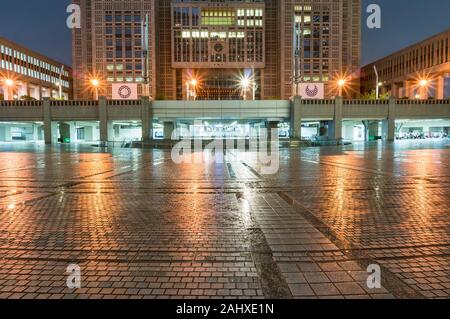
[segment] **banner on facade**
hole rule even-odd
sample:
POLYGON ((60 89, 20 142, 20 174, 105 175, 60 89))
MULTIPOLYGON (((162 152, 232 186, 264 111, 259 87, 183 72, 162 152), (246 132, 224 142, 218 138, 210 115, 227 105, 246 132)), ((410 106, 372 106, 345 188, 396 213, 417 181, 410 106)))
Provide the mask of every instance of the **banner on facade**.
POLYGON ((325 95, 325 92, 324 83, 303 83, 299 85, 300 93, 301 97, 304 99, 324 99, 325 95))
POLYGON ((114 83, 116 84, 112 84, 112 99, 117 100, 137 100, 138 98, 138 88, 137 84, 133 83, 114 83))

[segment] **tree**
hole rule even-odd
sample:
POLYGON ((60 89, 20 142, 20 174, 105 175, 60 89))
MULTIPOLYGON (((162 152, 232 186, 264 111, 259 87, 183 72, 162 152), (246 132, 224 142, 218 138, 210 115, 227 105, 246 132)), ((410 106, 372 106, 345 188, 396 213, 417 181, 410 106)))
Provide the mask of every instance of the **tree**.
MULTIPOLYGON (((364 93, 366 94, 361 95, 361 99, 366 100, 376 100, 376 91, 373 90, 369 92, 364 93)), ((390 95, 390 94, 388 91, 387 93, 379 94, 379 99, 382 100, 389 99, 390 95)))
POLYGON ((20 100, 25 101, 36 101, 36 99, 32 97, 27 95, 24 95, 20 97, 20 100))

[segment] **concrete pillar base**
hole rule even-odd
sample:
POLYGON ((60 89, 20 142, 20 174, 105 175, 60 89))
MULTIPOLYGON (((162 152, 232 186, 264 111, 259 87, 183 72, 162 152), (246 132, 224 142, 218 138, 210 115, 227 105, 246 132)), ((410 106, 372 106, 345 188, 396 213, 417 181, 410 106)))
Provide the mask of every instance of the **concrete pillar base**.
POLYGON ((64 143, 72 143, 77 141, 76 123, 72 122, 61 122, 59 123, 59 127, 61 142, 64 143))
POLYGON ((153 122, 152 118, 153 116, 152 103, 149 99, 148 97, 143 97, 141 101, 142 107, 141 119, 142 127, 142 139, 144 142, 148 142, 152 140, 153 138, 153 122))
POLYGON ((174 134, 175 136, 173 136, 173 134, 176 128, 176 123, 174 122, 164 122, 163 127, 164 136, 164 140, 171 140, 173 139, 171 138, 176 136, 176 133, 174 134))
POLYGON ((335 111, 333 120, 329 134, 330 133, 331 133, 330 138, 333 140, 337 141, 338 144, 342 144, 343 139, 342 136, 342 132, 343 110, 343 98, 338 96, 335 100, 335 111))
POLYGON ((100 138, 100 145, 103 146, 107 146, 108 142, 114 137, 112 128, 112 123, 109 122, 108 119, 107 105, 107 101, 106 97, 100 97, 99 100, 99 106, 100 138))
POLYGON ((395 117, 396 119, 396 108, 397 102, 394 96, 389 99, 389 109, 388 118, 384 121, 383 122, 383 139, 387 141, 391 142, 395 141, 395 135, 396 127, 395 129, 396 122, 395 117))
POLYGON ((4 142, 8 142, 12 141, 11 126, 7 125, 1 125, 0 128, 0 141, 4 142))
POLYGON ((295 96, 293 102, 292 101, 291 118, 291 132, 290 136, 292 139, 296 139, 300 140, 302 136, 301 133, 302 122, 301 113, 301 108, 302 100, 300 96, 295 96))

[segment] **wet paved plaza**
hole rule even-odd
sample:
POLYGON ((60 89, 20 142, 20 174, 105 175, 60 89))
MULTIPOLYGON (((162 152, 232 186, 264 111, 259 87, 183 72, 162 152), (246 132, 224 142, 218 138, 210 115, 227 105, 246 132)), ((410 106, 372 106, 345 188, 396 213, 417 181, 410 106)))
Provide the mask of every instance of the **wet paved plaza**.
POLYGON ((175 165, 168 151, 118 149, 108 153, 89 146, 53 146, 18 144, 0 144, 0 298, 343 298, 450 298, 450 142, 424 141, 319 148, 281 149, 280 170, 276 175, 258 175, 258 164, 250 158, 245 161, 237 161, 231 156, 223 163, 175 165), (76 264, 81 269, 81 289, 67 288, 67 266, 76 264), (380 265, 382 288, 368 289, 368 265, 380 265))

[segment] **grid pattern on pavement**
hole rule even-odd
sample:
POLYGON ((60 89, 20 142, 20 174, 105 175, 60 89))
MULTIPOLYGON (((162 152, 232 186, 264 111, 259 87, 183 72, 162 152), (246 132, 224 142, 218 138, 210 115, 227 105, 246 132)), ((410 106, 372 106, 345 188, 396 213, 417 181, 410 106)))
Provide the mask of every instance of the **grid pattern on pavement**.
POLYGON ((257 174, 259 166, 250 158, 244 162, 230 160, 223 164, 184 164, 177 166, 170 159, 170 152, 158 150, 117 150, 107 153, 83 146, 64 146, 49 148, 36 145, 0 145, 0 297, 9 298, 257 298, 275 296, 299 298, 385 298, 402 297, 390 284, 378 290, 367 289, 367 274, 363 260, 369 259, 378 263, 403 286, 426 298, 448 298, 450 291, 449 241, 450 221, 448 210, 450 149, 445 142, 427 144, 365 145, 340 148, 306 149, 281 149, 280 171, 275 175, 263 176, 257 174), (68 289, 66 267, 71 264, 81 266, 81 289, 68 289), (275 279, 280 279, 280 287, 267 287, 275 279), (299 205, 294 205, 285 198, 295 201, 299 205))

